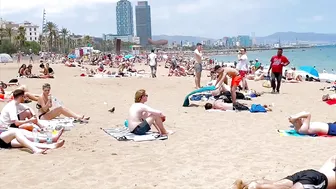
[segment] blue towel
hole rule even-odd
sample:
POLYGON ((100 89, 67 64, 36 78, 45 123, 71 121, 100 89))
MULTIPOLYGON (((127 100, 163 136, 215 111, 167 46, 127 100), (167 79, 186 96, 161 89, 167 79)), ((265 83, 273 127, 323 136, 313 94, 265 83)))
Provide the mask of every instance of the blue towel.
POLYGON ((250 110, 251 113, 256 113, 260 112, 264 113, 268 111, 261 105, 259 104, 252 104, 250 110))

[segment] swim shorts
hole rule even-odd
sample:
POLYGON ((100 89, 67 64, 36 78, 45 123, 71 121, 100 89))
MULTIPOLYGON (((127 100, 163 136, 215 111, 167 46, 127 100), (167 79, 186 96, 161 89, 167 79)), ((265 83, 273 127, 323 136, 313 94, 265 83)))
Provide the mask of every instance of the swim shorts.
POLYGON ((133 134, 140 135, 145 135, 146 133, 147 132, 151 129, 150 126, 146 120, 145 120, 136 127, 135 128, 132 132, 133 134))
POLYGON ((247 73, 247 71, 239 70, 239 75, 242 75, 240 76, 245 77, 247 73))
POLYGON ((328 131, 328 135, 336 136, 336 123, 328 123, 329 128, 328 131))
POLYGON ((195 63, 194 68, 196 73, 201 73, 202 71, 202 64, 200 63, 195 63))
POLYGON ((11 142, 8 143, 4 142, 0 137, 0 148, 3 148, 7 149, 12 147, 11 144, 11 142))
POLYGON ((241 75, 239 75, 232 77, 231 86, 231 87, 235 86, 236 87, 237 85, 238 87, 243 78, 241 75))
POLYGON ((283 178, 293 182, 293 184, 297 183, 301 183, 302 184, 304 189, 308 189, 312 188, 317 189, 327 189, 328 184, 328 180, 326 176, 322 173, 319 172, 315 170, 313 170, 309 169, 311 170, 306 170, 298 172, 292 175, 285 178, 283 178))

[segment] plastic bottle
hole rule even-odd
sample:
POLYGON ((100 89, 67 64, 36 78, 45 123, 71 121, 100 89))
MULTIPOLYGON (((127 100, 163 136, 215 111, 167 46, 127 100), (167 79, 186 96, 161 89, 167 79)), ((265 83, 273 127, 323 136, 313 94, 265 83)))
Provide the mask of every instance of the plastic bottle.
POLYGON ((32 132, 33 136, 33 138, 34 142, 39 143, 38 132, 38 131, 35 127, 32 132))

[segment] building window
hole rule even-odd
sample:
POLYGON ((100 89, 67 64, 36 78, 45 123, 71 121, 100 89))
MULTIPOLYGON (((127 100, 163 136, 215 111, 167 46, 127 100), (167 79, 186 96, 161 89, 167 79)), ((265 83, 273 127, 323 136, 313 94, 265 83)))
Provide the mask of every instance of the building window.
POLYGON ((30 40, 32 40, 32 37, 30 37, 30 40))
POLYGON ((36 37, 36 32, 34 34, 36 37))
POLYGON ((31 28, 29 28, 29 31, 31 31, 31 28))
POLYGON ((37 40, 37 37, 35 37, 35 40, 37 40))
POLYGON ((34 31, 36 31, 36 28, 34 28, 34 31))
POLYGON ((32 35, 31 31, 30 33, 30 37, 32 35))

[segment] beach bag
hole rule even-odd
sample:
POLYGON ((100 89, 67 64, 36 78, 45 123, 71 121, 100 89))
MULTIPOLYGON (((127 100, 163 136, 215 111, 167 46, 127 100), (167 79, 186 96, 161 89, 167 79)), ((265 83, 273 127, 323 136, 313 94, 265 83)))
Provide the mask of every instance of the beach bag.
POLYGON ((265 80, 262 84, 263 87, 266 88, 271 88, 271 81, 269 80, 265 80))
POLYGON ((267 111, 262 105, 258 104, 252 104, 251 107, 250 112, 253 113, 257 113, 261 112, 262 113, 266 113, 267 111))

